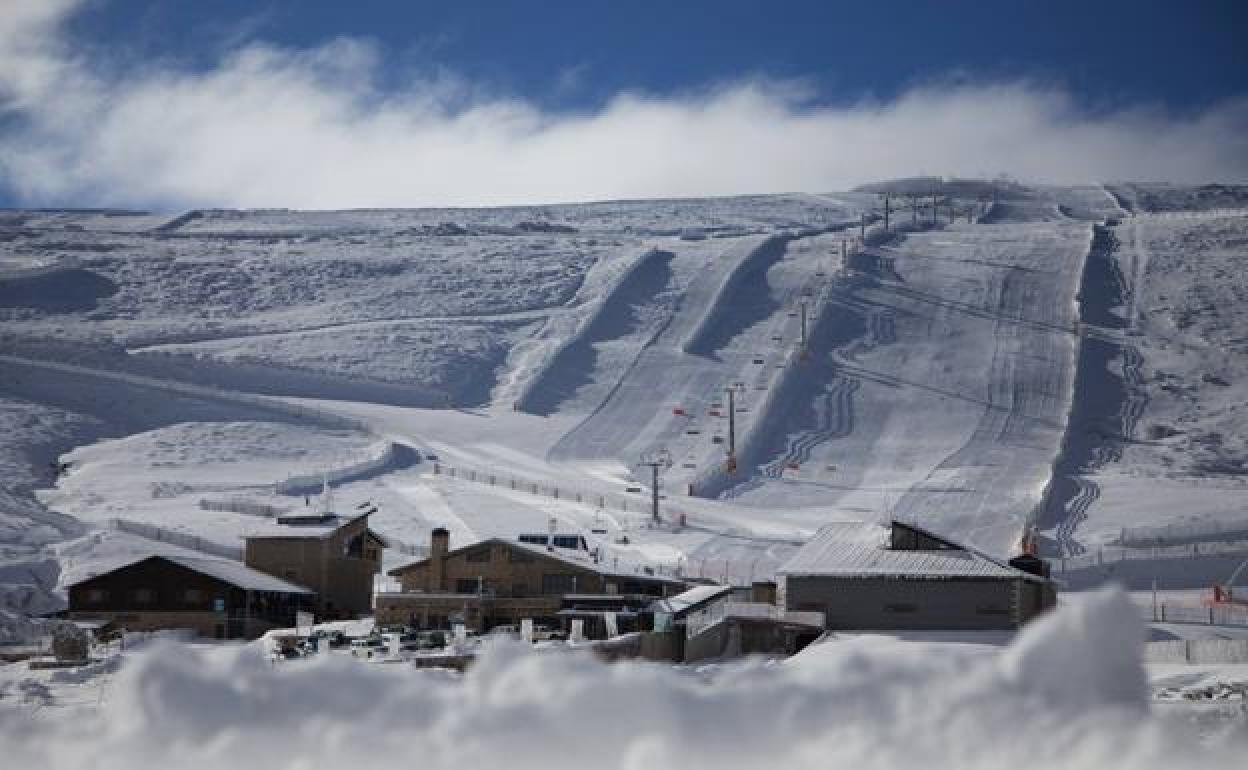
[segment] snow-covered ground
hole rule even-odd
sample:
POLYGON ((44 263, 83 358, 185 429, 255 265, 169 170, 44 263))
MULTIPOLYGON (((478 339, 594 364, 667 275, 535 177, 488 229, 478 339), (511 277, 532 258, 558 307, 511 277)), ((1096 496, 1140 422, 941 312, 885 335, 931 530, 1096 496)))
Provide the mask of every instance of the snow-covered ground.
MULTIPOLYGON (((1098 548, 1133 528, 1245 520, 1248 288, 1248 196, 1242 188, 1121 185, 1057 188, 960 182, 943 185, 940 208, 909 207, 904 184, 858 193, 483 209, 324 212, 203 210, 174 217, 128 212, 0 212, 0 635, 26 632, 25 617, 60 607, 66 584, 137 556, 196 547, 229 550, 269 521, 257 512, 322 504, 307 493, 328 475, 335 508, 375 504, 372 526, 393 540, 386 567, 418 557, 435 525, 449 528, 453 545, 557 527, 585 533, 621 569, 652 569, 742 583, 766 577, 827 520, 900 516, 1006 556, 1032 524, 1051 554, 1098 548), (663 448, 673 459, 662 480, 663 522, 650 522, 648 470, 637 461, 663 448), (734 388, 738 468, 727 468, 727 386, 734 388), (880 220, 883 190, 893 191, 890 234, 880 220), (143 525, 162 528, 162 540, 136 535, 143 525)), ((1244 747, 1242 711, 1228 699, 1248 678, 1238 665, 1138 664, 1146 591, 1125 599, 1070 593, 1059 612, 1018 635, 839 634, 785 664, 606 668, 582 655, 495 650, 465 676, 359 664, 341 656, 274 667, 252 645, 158 645, 73 673, 0 667, 0 738, 15 765, 219 766, 226 755, 248 766, 409 762, 413 744, 429 766, 552 765, 589 751, 622 766, 1001 766, 1159 767, 1232 765, 1244 747)), ((1242 560, 1235 549, 1208 556, 1116 562, 1070 587, 1121 575, 1138 591, 1159 577, 1161 602, 1199 606, 1200 588, 1242 560)), ((1153 623, 1150 640, 1243 639, 1243 628, 1153 623)))
POLYGON ((1102 234, 1101 275, 1084 292, 1093 312, 1084 341, 1087 395, 1082 412, 1077 405, 1071 427, 1074 443, 1082 446, 1065 510, 1071 523, 1064 550, 1074 553, 1118 540, 1124 531, 1172 529, 1179 537, 1188 525, 1221 525, 1227 532, 1248 524, 1245 494, 1248 490, 1248 375, 1248 275, 1242 267, 1248 252, 1248 200, 1243 189, 1213 185, 1200 188, 1117 184, 1109 188, 1122 207, 1102 234))
MULTIPOLYGON (((421 546, 434 525, 448 526, 456 543, 544 528, 549 518, 595 536, 620 561, 739 581, 765 577, 820 525, 833 519, 903 516, 1001 555, 1011 555, 1030 522, 1039 525, 1045 548, 1071 553, 1113 539, 1127 526, 1241 517, 1245 467, 1244 246, 1248 233, 1242 189, 1120 185, 1068 188, 948 182, 939 206, 910 208, 903 185, 856 193, 481 209, 343 211, 197 211, 174 217, 128 212, 6 212, 0 219, 0 445, 3 578, 8 605, 27 612, 53 607, 67 579, 154 544, 108 528, 114 518, 149 524, 222 545, 237 545, 257 516, 203 508, 200 502, 239 499, 281 508, 305 503, 274 488, 279 481, 357 465, 397 444, 409 461, 380 464, 334 489, 338 505, 377 504, 374 526, 406 546, 421 546), (638 460, 663 448, 673 459, 663 478, 665 524, 648 527, 648 470, 638 460), (737 469, 727 469, 727 387, 735 387, 737 469), (879 222, 885 189, 893 190, 891 234, 879 222)), ((386 555, 392 565, 418 551, 386 555)))
POLYGON ((405 765, 416 755, 426 768, 585 766, 673 768, 840 767, 1029 768, 1239 768, 1245 745, 1234 702, 1202 704, 1159 696, 1177 687, 1237 681, 1231 669, 1140 665, 1138 649, 1143 629, 1122 595, 1099 595, 1079 601, 1030 627, 1007 646, 950 640, 894 641, 877 638, 834 640, 814 646, 781 665, 761 662, 683 669, 647 664, 604 664, 583 653, 527 650, 516 644, 497 646, 465 674, 396 665, 373 665, 339 654, 272 665, 260 644, 196 645, 153 642, 81 670, 31 671, 20 665, 0 666, 0 738, 14 767, 262 768, 405 765))

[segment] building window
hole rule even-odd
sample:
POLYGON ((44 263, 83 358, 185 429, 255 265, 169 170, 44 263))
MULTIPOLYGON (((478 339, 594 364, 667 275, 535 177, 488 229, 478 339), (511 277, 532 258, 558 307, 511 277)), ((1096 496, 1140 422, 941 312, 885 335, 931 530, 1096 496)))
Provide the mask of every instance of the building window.
POLYGON ((917 607, 915 604, 907 603, 892 603, 884 605, 885 611, 891 613, 913 613, 917 611, 917 607))
POLYGON ((533 555, 525 551, 517 549, 509 549, 509 560, 513 563, 531 563, 535 560, 533 555))
POLYGON ((465 560, 469 562, 489 562, 491 557, 490 548, 485 548, 469 551, 465 556, 465 560))
POLYGON ((468 579, 458 579, 456 582, 456 593, 467 594, 473 594, 477 593, 480 586, 478 579, 474 578, 468 579))
POLYGON ((203 598, 203 592, 199 589, 193 588, 189 588, 184 591, 184 602, 187 604, 197 604, 201 602, 203 598))
POLYGON ((346 555, 352 557, 359 558, 363 555, 364 541, 364 534, 361 533, 354 536, 347 542, 346 549, 346 555))
POLYGON ((108 597, 108 591, 101 589, 89 589, 86 594, 86 600, 88 603, 99 604, 104 602, 108 597))
POLYGON ((155 598, 155 591, 150 588, 141 588, 133 590, 133 598, 136 603, 143 604, 149 604, 154 602, 155 598))
POLYGON ((547 595, 554 594, 562 594, 575 593, 576 589, 576 576, 571 574, 552 574, 548 573, 543 575, 542 593, 547 595))

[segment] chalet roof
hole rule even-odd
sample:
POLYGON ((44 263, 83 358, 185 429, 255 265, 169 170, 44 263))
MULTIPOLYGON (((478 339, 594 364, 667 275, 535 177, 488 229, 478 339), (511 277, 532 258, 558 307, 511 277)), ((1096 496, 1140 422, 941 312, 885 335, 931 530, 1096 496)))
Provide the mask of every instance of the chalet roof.
POLYGON ((938 549, 908 550, 890 548, 890 528, 869 522, 835 522, 823 527, 785 563, 777 570, 777 574, 788 576, 823 576, 858 578, 887 577, 917 579, 977 578, 1043 580, 1039 577, 1010 566, 984 554, 908 523, 893 522, 939 541, 948 547, 938 549))
POLYGON ((113 573, 151 559, 160 559, 249 591, 295 594, 314 594, 311 590, 232 560, 206 557, 189 557, 176 554, 158 554, 138 558, 104 572, 82 580, 79 583, 113 573))
MULTIPOLYGON (((488 544, 500 544, 516 550, 530 552, 534 557, 552 559, 577 568, 606 576, 671 583, 681 582, 666 577, 645 573, 643 568, 637 565, 621 563, 618 567, 612 565, 612 560, 605 558, 596 562, 589 553, 583 551, 523 542, 495 537, 476 542, 448 551, 449 558, 488 544)), ((386 574, 396 577, 411 569, 427 564, 431 559, 425 558, 392 569, 386 574)))

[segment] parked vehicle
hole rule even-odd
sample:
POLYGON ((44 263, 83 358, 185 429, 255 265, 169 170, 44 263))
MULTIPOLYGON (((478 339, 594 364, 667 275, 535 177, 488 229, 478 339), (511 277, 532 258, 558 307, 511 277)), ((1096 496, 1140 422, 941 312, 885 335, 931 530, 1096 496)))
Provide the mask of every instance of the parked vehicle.
POLYGON ((353 656, 368 659, 380 654, 383 646, 383 640, 381 636, 374 635, 372 636, 355 639, 350 642, 350 651, 353 656))
POLYGON ((400 636, 400 649, 406 651, 415 651, 431 649, 439 649, 445 646, 445 635, 440 631, 409 631, 400 636))

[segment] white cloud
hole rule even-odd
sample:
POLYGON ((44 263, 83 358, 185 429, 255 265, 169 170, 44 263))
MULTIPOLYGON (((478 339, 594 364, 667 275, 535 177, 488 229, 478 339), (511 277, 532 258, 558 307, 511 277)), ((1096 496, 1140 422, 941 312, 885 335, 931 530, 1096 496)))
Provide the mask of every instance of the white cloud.
POLYGON ((754 79, 674 98, 625 93, 589 114, 551 114, 525 102, 481 95, 470 84, 442 75, 384 92, 377 87, 378 53, 365 41, 337 40, 307 51, 252 44, 225 54, 212 70, 195 73, 166 68, 127 69, 74 50, 57 23, 75 8, 74 0, 12 0, 0 14, 0 102, 9 113, 0 140, 0 174, 24 202, 46 204, 344 207, 479 204, 840 189, 883 178, 924 172, 963 175, 1004 171, 1028 180, 1077 183, 1109 179, 1248 182, 1248 99, 1231 100, 1194 115, 1177 116, 1142 106, 1095 114, 1078 109, 1060 89, 1023 82, 931 84, 914 88, 893 100, 842 107, 810 105, 788 86, 754 79))

